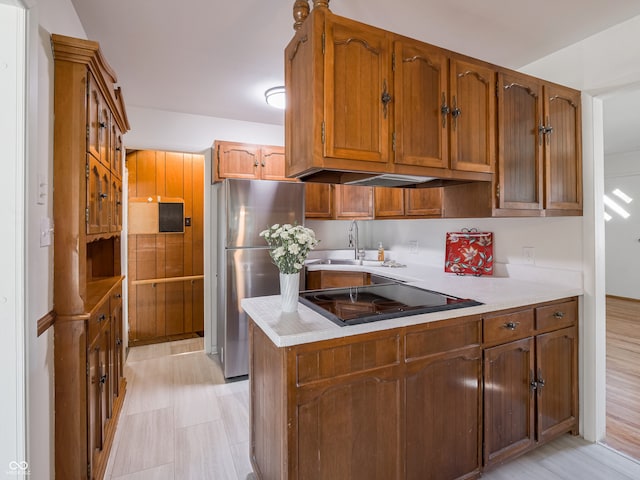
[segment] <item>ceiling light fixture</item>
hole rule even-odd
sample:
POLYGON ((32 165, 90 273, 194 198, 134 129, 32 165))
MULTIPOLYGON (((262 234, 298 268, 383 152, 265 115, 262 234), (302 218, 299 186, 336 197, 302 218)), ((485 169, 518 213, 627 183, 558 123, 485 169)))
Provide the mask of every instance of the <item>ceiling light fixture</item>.
POLYGON ((265 91, 265 99, 267 104, 276 108, 283 109, 285 108, 285 86, 276 86, 269 89, 265 91))

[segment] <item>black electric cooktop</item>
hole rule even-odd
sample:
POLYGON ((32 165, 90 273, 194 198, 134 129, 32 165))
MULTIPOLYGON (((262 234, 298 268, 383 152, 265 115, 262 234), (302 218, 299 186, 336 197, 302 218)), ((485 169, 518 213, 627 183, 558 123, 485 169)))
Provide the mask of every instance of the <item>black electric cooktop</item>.
POLYGON ((393 283, 376 284, 364 286, 317 290, 301 292, 299 300, 310 308, 341 326, 351 325, 389 319, 399 317, 474 306, 483 304, 474 300, 455 297, 441 293, 412 286, 401 283, 393 283))

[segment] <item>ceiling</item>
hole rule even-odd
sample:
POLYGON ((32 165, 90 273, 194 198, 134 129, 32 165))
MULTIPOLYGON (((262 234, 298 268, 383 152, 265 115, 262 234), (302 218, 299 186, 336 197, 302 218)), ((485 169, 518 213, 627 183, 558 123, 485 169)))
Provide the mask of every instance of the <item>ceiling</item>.
MULTIPOLYGON (((283 113, 266 105, 263 94, 267 88, 284 83, 283 50, 293 35, 292 0, 231 0, 226 2, 206 0, 159 1, 155 0, 71 0, 89 39, 97 40, 123 88, 127 105, 270 124, 283 124, 283 113)), ((640 15, 640 2, 636 0, 539 0, 535 1, 473 0, 333 0, 329 6, 334 13, 507 67, 517 69, 542 57, 634 16, 640 15)))

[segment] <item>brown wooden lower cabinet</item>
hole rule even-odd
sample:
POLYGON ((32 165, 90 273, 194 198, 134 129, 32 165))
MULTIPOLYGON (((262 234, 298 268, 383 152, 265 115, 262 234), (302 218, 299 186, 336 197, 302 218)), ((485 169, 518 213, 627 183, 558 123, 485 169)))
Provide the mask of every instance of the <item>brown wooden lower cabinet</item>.
POLYGON ((480 317, 476 316, 278 349, 254 323, 250 322, 251 362, 251 454, 254 470, 261 479, 437 479, 469 478, 479 473, 481 464, 479 427, 481 399, 480 317))
POLYGON ((484 319, 485 324, 485 342, 495 343, 494 339, 500 338, 498 328, 502 319, 502 330, 510 336, 524 325, 529 327, 520 330, 520 338, 485 349, 484 356, 484 465, 489 466, 503 462, 569 431, 577 434, 578 404, 578 373, 577 300, 550 303, 484 319), (532 325, 527 320, 535 318, 536 329, 532 330, 532 325), (555 318, 556 326, 548 321, 548 317, 555 318), (492 338, 486 338, 488 331, 492 338), (486 328, 490 322, 491 330, 486 328))
POLYGON ((566 432, 577 433, 577 299, 568 299, 509 311, 451 319, 281 348, 277 347, 251 319, 250 324, 250 457, 258 479, 396 479, 445 480, 478 478, 484 468, 506 460, 566 432), (522 339, 500 333, 500 320, 509 333, 515 323, 525 322, 522 339))
POLYGON ((306 288, 310 290, 317 289, 370 285, 371 281, 371 273, 352 271, 321 270, 308 271, 306 275, 306 288))

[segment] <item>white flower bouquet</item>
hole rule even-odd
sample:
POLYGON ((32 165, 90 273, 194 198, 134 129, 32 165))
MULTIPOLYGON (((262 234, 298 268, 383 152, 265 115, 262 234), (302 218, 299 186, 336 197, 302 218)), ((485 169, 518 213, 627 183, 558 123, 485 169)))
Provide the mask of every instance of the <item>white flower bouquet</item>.
POLYGON ((265 238, 270 248, 270 255, 280 272, 284 274, 289 274, 298 273, 304 265, 305 260, 309 252, 318 244, 318 240, 316 240, 314 231, 301 225, 279 224, 275 224, 266 230, 262 231, 259 235, 265 238))

